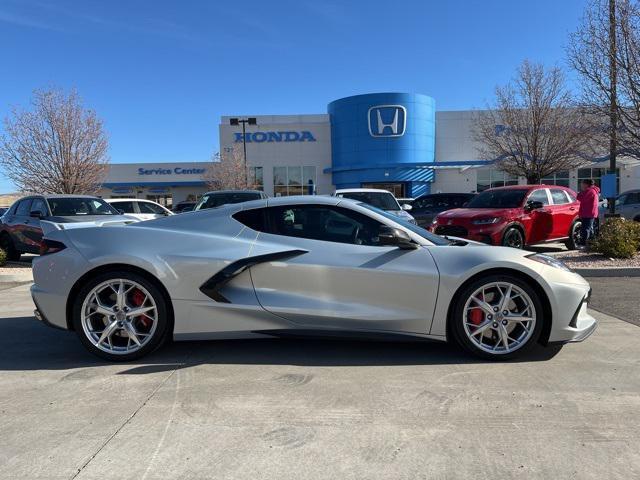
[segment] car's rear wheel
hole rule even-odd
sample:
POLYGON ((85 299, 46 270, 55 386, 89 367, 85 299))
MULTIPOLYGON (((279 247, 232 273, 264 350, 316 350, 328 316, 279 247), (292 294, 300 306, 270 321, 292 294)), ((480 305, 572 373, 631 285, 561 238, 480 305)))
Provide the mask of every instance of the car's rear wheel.
POLYGON ((0 237, 0 249, 6 252, 7 260, 10 261, 19 261, 21 256, 21 252, 16 249, 14 244, 11 238, 7 233, 3 233, 0 237))
POLYGON ((520 278, 509 275, 492 275, 476 280, 464 288, 454 300, 455 304, 451 320, 451 330, 460 345, 477 356, 490 359, 508 359, 520 355, 538 341, 543 324, 543 311, 540 299, 536 291, 520 278))
POLYGON ((568 250, 575 250, 582 243, 582 239, 581 230, 582 224, 580 220, 576 220, 572 225, 569 234, 569 238, 566 240, 565 245, 568 250))
POLYGON ((151 352, 160 346, 168 332, 169 321, 167 304, 159 288, 146 278, 133 272, 121 271, 113 271, 98 275, 87 282, 80 290, 73 305, 73 326, 82 343, 91 353, 111 361, 128 361, 139 358, 151 352))
POLYGON ((509 227, 504 233, 502 241, 502 245, 504 246, 521 249, 524 248, 524 237, 520 229, 516 227, 509 227))

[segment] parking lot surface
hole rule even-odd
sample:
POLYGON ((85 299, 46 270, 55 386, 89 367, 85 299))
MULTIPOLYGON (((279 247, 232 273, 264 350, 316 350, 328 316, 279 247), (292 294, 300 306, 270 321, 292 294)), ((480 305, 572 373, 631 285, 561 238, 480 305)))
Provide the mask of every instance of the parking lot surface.
POLYGON ((600 327, 588 341, 559 348, 537 349, 521 362, 488 363, 465 356, 452 346, 433 343, 395 343, 289 340, 227 341, 172 344, 141 362, 108 365, 87 354, 73 333, 48 328, 33 319, 27 284, 0 291, 0 478, 14 479, 167 479, 303 479, 560 478, 640 478, 640 327, 597 312, 600 327))

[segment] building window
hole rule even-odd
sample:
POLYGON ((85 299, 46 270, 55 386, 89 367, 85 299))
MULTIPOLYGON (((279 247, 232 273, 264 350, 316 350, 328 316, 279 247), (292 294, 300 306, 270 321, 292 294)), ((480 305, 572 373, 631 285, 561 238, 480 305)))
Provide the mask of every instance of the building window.
POLYGON ((249 187, 255 190, 264 191, 263 171, 263 167, 249 167, 249 187))
POLYGON ((540 183, 542 184, 569 187, 569 171, 558 171, 557 173, 542 178, 540 183))
POLYGON ((518 180, 517 176, 511 175, 496 169, 479 169, 477 172, 477 186, 476 191, 481 192, 489 188, 500 187, 510 185, 518 185, 518 180))
MULTIPOLYGON (((589 167, 578 169, 578 184, 577 188, 580 189, 580 181, 587 179, 592 179, 597 186, 601 188, 601 177, 607 174, 608 170, 607 168, 594 168, 589 167)), ((619 192, 620 190, 620 174, 619 169, 616 169, 616 191, 619 192)))
POLYGON ((306 195, 315 193, 316 179, 316 166, 291 166, 287 167, 273 167, 274 191, 275 196, 306 195))

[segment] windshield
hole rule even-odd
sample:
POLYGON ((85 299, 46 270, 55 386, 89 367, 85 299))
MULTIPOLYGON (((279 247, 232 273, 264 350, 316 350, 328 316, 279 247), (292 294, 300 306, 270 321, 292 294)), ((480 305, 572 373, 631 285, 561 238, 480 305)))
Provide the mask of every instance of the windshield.
POLYGON ((118 211, 102 199, 96 198, 51 198, 47 199, 53 216, 77 216, 100 215, 119 215, 118 211))
POLYGON ((378 208, 387 211, 396 211, 400 210, 400 207, 394 196, 388 192, 347 192, 337 194, 341 197, 356 200, 378 208))
POLYGON ((405 228, 434 244, 438 246, 449 245, 452 243, 445 238, 434 234, 428 231, 423 228, 413 224, 396 215, 390 214, 383 210, 366 203, 359 203, 360 206, 377 213, 394 222, 399 224, 405 228))
POLYGON ((200 200, 195 210, 214 208, 220 206, 228 204, 234 204, 253 200, 257 200, 261 198, 260 192, 230 192, 228 193, 217 193, 205 194, 200 200))
POLYGON ((516 208, 521 207, 525 196, 528 190, 522 189, 506 189, 502 190, 487 190, 474 197, 466 206, 468 208, 516 208))

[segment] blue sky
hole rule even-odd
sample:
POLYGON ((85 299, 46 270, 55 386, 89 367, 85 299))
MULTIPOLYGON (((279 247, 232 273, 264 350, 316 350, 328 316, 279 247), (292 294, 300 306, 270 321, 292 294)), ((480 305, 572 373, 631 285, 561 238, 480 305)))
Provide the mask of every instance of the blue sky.
MULTIPOLYGON (((76 87, 86 104, 97 111, 109 132, 111 162, 206 161, 218 147, 218 124, 220 115, 325 113, 327 102, 348 95, 380 91, 402 91, 428 94, 436 99, 437 110, 462 110, 483 107, 491 98, 494 85, 508 81, 523 58, 564 66, 567 34, 576 27, 587 0, 443 0, 273 1, 137 0, 0 0, 0 118, 6 117, 12 105, 27 105, 33 89, 50 86, 76 87)), ((0 178, 0 193, 14 189, 3 174, 0 178)))

